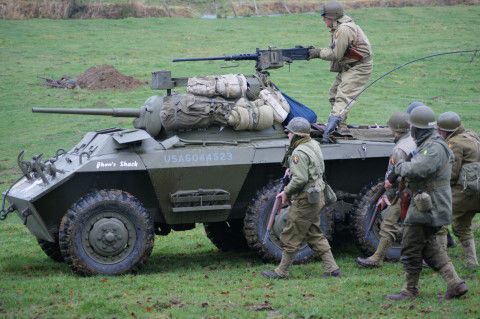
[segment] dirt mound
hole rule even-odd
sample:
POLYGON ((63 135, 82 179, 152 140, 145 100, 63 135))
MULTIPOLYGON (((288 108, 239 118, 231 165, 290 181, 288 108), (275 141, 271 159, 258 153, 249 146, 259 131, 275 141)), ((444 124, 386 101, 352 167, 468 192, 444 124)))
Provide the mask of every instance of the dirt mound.
POLYGON ((99 89, 133 89, 145 84, 131 76, 126 76, 117 71, 113 66, 109 65, 101 65, 99 66, 95 66, 90 68, 76 78, 77 85, 84 89, 94 90, 99 89))

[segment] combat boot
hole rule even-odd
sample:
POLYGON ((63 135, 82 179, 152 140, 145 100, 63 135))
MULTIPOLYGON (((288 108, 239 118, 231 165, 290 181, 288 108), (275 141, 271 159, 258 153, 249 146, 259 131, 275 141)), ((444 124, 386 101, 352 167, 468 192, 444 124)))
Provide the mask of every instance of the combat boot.
POLYGON ((419 294, 418 285, 420 273, 407 273, 405 274, 406 278, 406 281, 403 288, 402 289, 399 294, 390 294, 385 296, 386 299, 397 301, 412 299, 416 298, 419 294))
POLYGON ((460 279, 452 263, 450 261, 440 269, 440 273, 442 277, 447 283, 447 290, 444 296, 444 299, 447 300, 460 297, 469 291, 464 281, 460 279))
POLYGON ((323 144, 327 144, 332 143, 331 139, 330 138, 331 133, 335 130, 337 126, 341 119, 339 116, 336 116, 330 115, 328 119, 328 123, 327 123, 325 128, 323 134, 321 142, 323 144))
POLYGON ((288 270, 291 265, 293 262, 296 253, 289 253, 283 252, 282 255, 281 261, 279 265, 275 270, 271 271, 266 271, 262 272, 262 275, 267 278, 274 279, 287 279, 289 275, 289 274, 288 270))
POLYGON ((476 251, 475 242, 473 238, 465 241, 462 241, 462 246, 464 250, 465 256, 465 263, 467 268, 469 268, 473 269, 479 267, 478 260, 476 255, 476 251))
POLYGON ((391 239, 382 237, 381 236, 379 244, 374 254, 368 258, 364 258, 358 257, 356 261, 358 265, 367 268, 381 267, 383 265, 383 261, 386 255, 386 254, 392 243, 391 239))
POLYGON ((325 271, 322 275, 323 278, 328 277, 340 277, 341 275, 340 269, 338 265, 336 263, 332 253, 330 249, 328 251, 324 252, 321 256, 322 261, 325 271))

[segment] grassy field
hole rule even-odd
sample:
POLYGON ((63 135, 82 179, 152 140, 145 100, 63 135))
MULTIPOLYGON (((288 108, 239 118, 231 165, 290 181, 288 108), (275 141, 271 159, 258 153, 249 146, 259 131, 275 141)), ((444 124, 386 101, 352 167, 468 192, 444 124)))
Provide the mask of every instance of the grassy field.
MULTIPOLYGON (((79 278, 64 265, 52 262, 44 256, 34 239, 15 216, 0 224, 0 317, 74 317, 161 318, 222 317, 269 318, 392 317, 479 318, 480 284, 478 273, 468 272, 461 264, 459 247, 451 251, 455 264, 471 289, 466 299, 440 304, 435 295, 445 288, 441 279, 429 269, 425 271, 421 281, 422 295, 417 301, 394 304, 383 300, 382 295, 400 289, 403 280, 401 265, 388 263, 381 272, 358 269, 353 262, 358 253, 351 245, 340 245, 333 250, 345 275, 341 280, 319 280, 322 269, 320 262, 294 267, 292 281, 272 282, 262 279, 259 272, 272 266, 263 264, 251 252, 220 254, 208 240, 201 229, 157 238, 155 249, 145 269, 137 276, 79 278)), ((98 91, 51 89, 44 87, 38 76, 59 77, 65 74, 77 76, 93 65, 112 64, 123 73, 148 82, 152 70, 171 69, 173 76, 227 73, 253 73, 253 63, 244 62, 237 68, 222 68, 223 62, 172 64, 171 57, 204 56, 253 52, 256 47, 291 47, 297 44, 323 46, 328 44, 329 33, 317 15, 290 15, 286 16, 214 20, 178 19, 57 20, 0 21, 0 188, 4 190, 20 175, 15 160, 19 151, 25 149, 28 156, 40 153, 50 156, 59 148, 69 148, 88 131, 115 126, 130 127, 130 120, 104 117, 71 116, 32 114, 30 108, 37 105, 75 107, 140 107, 148 96, 164 92, 152 92, 148 85, 132 91, 98 91)), ((384 123, 392 112, 404 109, 413 100, 421 100, 434 108, 436 114, 452 109, 461 115, 467 127, 480 131, 480 55, 464 54, 445 56, 410 65, 379 82, 362 95, 350 114, 350 123, 384 123)), ((356 10, 350 13, 367 33, 375 52, 375 65, 372 80, 396 66, 429 54, 447 51, 480 48, 480 41, 477 35, 480 6, 466 7, 449 7, 356 10)), ((328 116, 327 92, 335 74, 328 72, 328 64, 319 60, 294 63, 291 67, 272 71, 272 77, 278 86, 316 111, 321 122, 328 116)))

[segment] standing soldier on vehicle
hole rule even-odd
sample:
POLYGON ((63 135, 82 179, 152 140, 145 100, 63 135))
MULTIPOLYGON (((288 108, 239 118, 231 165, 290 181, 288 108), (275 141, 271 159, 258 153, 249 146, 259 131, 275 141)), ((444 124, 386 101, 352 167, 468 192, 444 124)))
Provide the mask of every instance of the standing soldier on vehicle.
POLYGON ((345 124, 347 115, 354 102, 354 99, 365 86, 373 69, 372 50, 369 41, 367 37, 359 26, 355 24, 352 18, 344 14, 343 8, 341 4, 337 2, 329 2, 321 6, 321 14, 326 26, 330 29, 331 35, 331 43, 329 47, 325 48, 312 48, 309 52, 309 58, 319 58, 325 60, 331 61, 330 71, 338 73, 329 91, 329 99, 331 106, 331 112, 322 139, 322 143, 330 143, 330 135, 336 128, 339 123, 345 124))
POLYGON ((313 251, 321 257, 325 268, 324 277, 340 277, 340 270, 333 257, 328 241, 320 230, 320 212, 325 203, 324 192, 325 184, 323 180, 324 162, 320 145, 310 137, 310 123, 305 118, 295 117, 289 123, 286 128, 290 142, 291 155, 286 160, 290 176, 290 181, 283 191, 278 194, 276 198, 281 198, 283 203, 291 202, 288 212, 287 223, 280 236, 283 249, 280 265, 275 270, 261 272, 264 277, 275 279, 283 279, 288 278, 288 269, 293 262, 297 252, 306 241, 313 251))
MULTIPOLYGON (((392 115, 387 123, 394 135, 395 144, 389 162, 384 183, 385 193, 381 196, 376 205, 381 211, 385 208, 395 196, 395 192, 398 187, 398 181, 392 185, 387 178, 394 169, 395 165, 400 162, 406 161, 409 156, 413 153, 416 148, 416 144, 410 134, 409 114, 405 112, 397 112, 392 115)), ((365 258, 357 257, 357 264, 364 267, 381 267, 388 250, 397 239, 401 236, 400 212, 401 210, 399 198, 389 207, 385 217, 382 222, 380 228, 380 238, 379 243, 375 252, 372 256, 365 258)))
MULTIPOLYGON (((476 213, 480 212, 480 194, 474 190, 469 192, 467 185, 462 185, 463 183, 459 182, 460 172, 465 167, 477 167, 477 170, 472 170, 477 174, 480 163, 480 139, 475 133, 466 131, 462 124, 459 115, 453 112, 447 112, 441 114, 438 118, 437 126, 439 134, 443 137, 455 156, 455 160, 452 167, 452 171, 450 183, 452 190, 452 209, 453 213, 452 228, 455 235, 459 238, 464 250, 466 267, 475 268, 479 265, 477 260, 475 243, 472 228, 472 220, 476 213), (464 166, 466 164, 470 165, 464 166)), ((476 180, 480 177, 477 175, 476 180)))
POLYGON ((458 275, 445 250, 441 249, 435 238, 437 231, 443 226, 451 223, 452 215, 452 201, 450 183, 453 155, 444 141, 435 131, 435 114, 428 106, 419 106, 413 110, 410 116, 411 134, 417 146, 417 150, 410 162, 401 162, 396 164, 393 174, 406 178, 408 187, 412 192, 412 198, 404 224, 402 243, 401 260, 405 269, 406 281, 400 293, 385 296, 391 300, 403 300, 417 297, 419 295, 418 284, 424 258, 432 269, 440 272, 441 276, 447 283, 447 289, 444 298, 449 299, 461 296, 468 291, 466 284, 458 275))

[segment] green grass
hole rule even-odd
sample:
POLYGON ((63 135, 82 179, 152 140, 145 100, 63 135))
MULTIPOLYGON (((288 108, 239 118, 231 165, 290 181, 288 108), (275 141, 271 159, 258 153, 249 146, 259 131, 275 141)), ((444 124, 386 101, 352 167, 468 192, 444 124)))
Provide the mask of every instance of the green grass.
MULTIPOLYGON (((339 280, 319 280, 322 269, 320 262, 294 267, 291 281, 271 282, 260 278, 260 271, 273 266, 262 264, 253 253, 219 253, 208 241, 201 229, 158 237, 153 254, 144 270, 136 276, 82 278, 73 275, 65 265, 53 263, 44 256, 34 239, 16 217, 11 217, 0 225, 0 317, 153 317, 294 317, 413 317, 422 316, 436 318, 479 317, 479 278, 462 267, 459 247, 451 253, 462 277, 466 278, 471 291, 466 299, 439 304, 435 294, 445 288, 441 279, 429 269, 424 272, 421 283, 422 295, 418 301, 395 304, 382 300, 384 294, 400 290, 403 278, 400 265, 389 263, 380 271, 358 269, 352 262, 359 252, 347 245, 333 250, 346 276, 339 280), (267 300, 274 311, 256 311, 252 309, 267 300)), ((30 109, 34 105, 77 107, 141 106, 148 96, 164 92, 152 92, 148 85, 132 91, 98 91, 50 89, 43 86, 37 76, 59 77, 65 74, 76 76, 93 65, 112 64, 123 73, 148 81, 153 70, 170 69, 174 76, 227 73, 252 73, 253 63, 244 62, 237 68, 223 69, 220 62, 172 64, 171 57, 204 56, 251 52, 257 47, 291 47, 297 44, 325 46, 330 35, 317 15, 291 15, 279 17, 261 17, 215 20, 177 19, 63 20, 0 21, 0 186, 4 191, 20 174, 15 162, 19 150, 25 149, 28 156, 40 153, 50 156, 59 148, 71 148, 87 131, 114 126, 130 127, 130 120, 100 117, 31 114, 30 109)), ((465 54, 441 57, 406 67, 378 83, 363 94, 348 117, 351 123, 385 123, 392 112, 405 109, 412 100, 421 100, 432 106, 436 114, 452 109, 461 115, 467 127, 480 131, 480 55, 471 62, 472 55, 465 54)), ((480 48, 478 33, 479 6, 463 7, 450 7, 355 10, 351 14, 367 33, 375 52, 374 79, 398 65, 428 54, 453 50, 480 48)), ((322 122, 328 115, 327 91, 334 77, 325 61, 295 62, 291 67, 272 71, 272 79, 286 92, 313 108, 322 122)))

